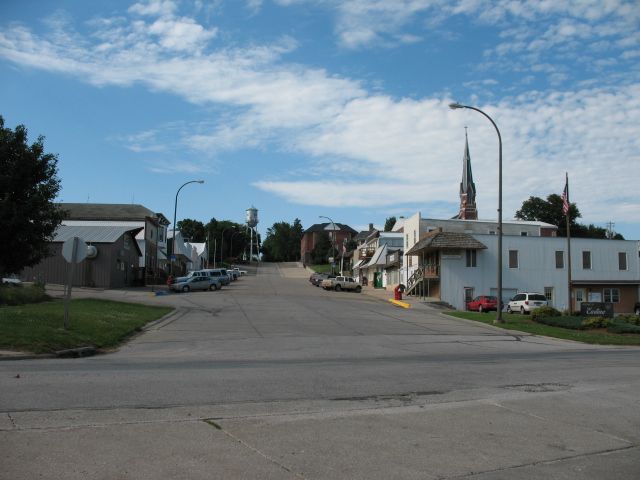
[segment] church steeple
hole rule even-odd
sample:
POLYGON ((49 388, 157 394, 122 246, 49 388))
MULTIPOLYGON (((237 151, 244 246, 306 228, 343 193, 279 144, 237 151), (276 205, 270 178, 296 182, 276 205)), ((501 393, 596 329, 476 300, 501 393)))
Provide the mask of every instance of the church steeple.
POLYGON ((463 166, 462 181, 460 184, 460 211, 458 217, 460 219, 468 219, 473 220, 478 218, 476 203, 476 188, 473 180, 468 142, 467 127, 465 127, 465 148, 463 158, 463 166))

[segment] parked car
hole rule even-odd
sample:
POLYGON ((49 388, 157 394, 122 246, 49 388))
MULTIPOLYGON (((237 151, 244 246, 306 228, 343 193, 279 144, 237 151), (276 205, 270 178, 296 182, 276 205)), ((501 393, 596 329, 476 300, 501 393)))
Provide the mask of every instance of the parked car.
POLYGON ((498 306, 497 297, 485 295, 481 295, 474 298, 468 302, 466 306, 468 311, 477 311, 481 313, 491 311, 497 311, 498 306))
POLYGON ((516 294, 509 302, 507 306, 507 313, 511 313, 518 312, 522 314, 528 314, 533 310, 542 306, 547 306, 548 304, 547 300, 544 294, 538 293, 532 293, 527 292, 516 294))
POLYGON ((17 287, 22 286, 22 281, 14 275, 10 275, 12 276, 4 277, 2 279, 2 284, 6 285, 15 286, 17 287))
POLYGON ((640 316, 640 302, 637 302, 634 307, 634 311, 635 315, 636 315, 640 316))
POLYGON ((324 289, 329 290, 333 289, 334 291, 349 290, 354 291, 358 293, 362 291, 362 287, 351 277, 338 276, 334 278, 328 278, 322 281, 321 285, 324 289))
POLYGON ((223 268, 220 269, 223 273, 228 275, 231 281, 235 281, 237 280, 239 276, 238 272, 229 269, 223 268))
POLYGON ((219 279, 222 285, 229 285, 231 281, 231 279, 230 275, 226 273, 226 271, 223 272, 223 269, 203 269, 202 272, 208 273, 210 276, 219 279))
POLYGON ((324 273, 314 273, 310 279, 310 281, 314 286, 319 287, 321 284, 323 280, 335 278, 335 275, 328 274, 324 273))
POLYGON ((212 277, 203 275, 194 275, 186 277, 177 277, 169 287, 171 290, 179 292, 188 292, 192 290, 217 290, 222 287, 220 281, 212 277))
POLYGON ((238 272, 239 275, 242 276, 247 274, 248 272, 246 270, 242 270, 238 267, 233 267, 231 270, 238 272))

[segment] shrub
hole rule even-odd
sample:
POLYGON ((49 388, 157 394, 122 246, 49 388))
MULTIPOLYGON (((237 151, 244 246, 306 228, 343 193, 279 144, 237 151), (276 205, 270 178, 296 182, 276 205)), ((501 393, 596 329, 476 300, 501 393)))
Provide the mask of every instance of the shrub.
POLYGON ((611 333, 623 334, 627 333, 640 334, 640 326, 633 324, 621 322, 613 323, 606 328, 611 333))
POLYGON ((532 320, 535 321, 540 318, 551 317, 560 317, 561 313, 556 309, 552 307, 548 306, 543 306, 532 311, 531 316, 532 320))
POLYGON ((559 316, 551 317, 541 316, 536 318, 532 318, 535 322, 540 323, 551 326, 578 330, 582 330, 586 328, 582 322, 584 317, 576 316, 561 316, 557 315, 559 316))
POLYGON ((616 321, 636 325, 640 325, 640 316, 635 315, 631 314, 624 314, 616 317, 616 321))
POLYGON ((612 319, 605 317, 589 317, 582 320, 582 324, 586 329, 603 328, 607 327, 613 323, 612 319))
POLYGON ((35 286, 27 286, 18 288, 11 286, 0 286, 0 305, 9 305, 11 306, 28 304, 33 303, 38 303, 50 300, 50 297, 45 292, 43 287, 35 286))

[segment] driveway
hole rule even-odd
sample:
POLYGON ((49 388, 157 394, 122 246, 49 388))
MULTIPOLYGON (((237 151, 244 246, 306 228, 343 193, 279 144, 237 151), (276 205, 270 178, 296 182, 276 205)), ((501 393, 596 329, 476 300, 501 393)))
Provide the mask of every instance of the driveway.
POLYGON ((307 272, 293 264, 268 264, 221 291, 157 296, 141 291, 88 292, 76 289, 75 294, 175 305, 178 310, 115 352, 91 358, 59 360, 30 360, 0 363, 0 410, 5 413, 0 425, 1 478, 223 478, 554 478, 639 478, 640 415, 638 410, 640 349, 589 346, 533 336, 515 336, 493 328, 448 317, 426 307, 402 310, 378 298, 347 292, 326 292, 309 284, 307 272))

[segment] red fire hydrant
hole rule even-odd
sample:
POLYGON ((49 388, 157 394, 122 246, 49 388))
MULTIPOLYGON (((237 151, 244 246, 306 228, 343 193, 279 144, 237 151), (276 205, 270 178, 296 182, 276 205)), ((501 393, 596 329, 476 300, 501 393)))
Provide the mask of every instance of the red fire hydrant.
POLYGON ((394 289, 394 300, 402 300, 402 292, 404 291, 404 287, 402 284, 398 284, 394 289))

